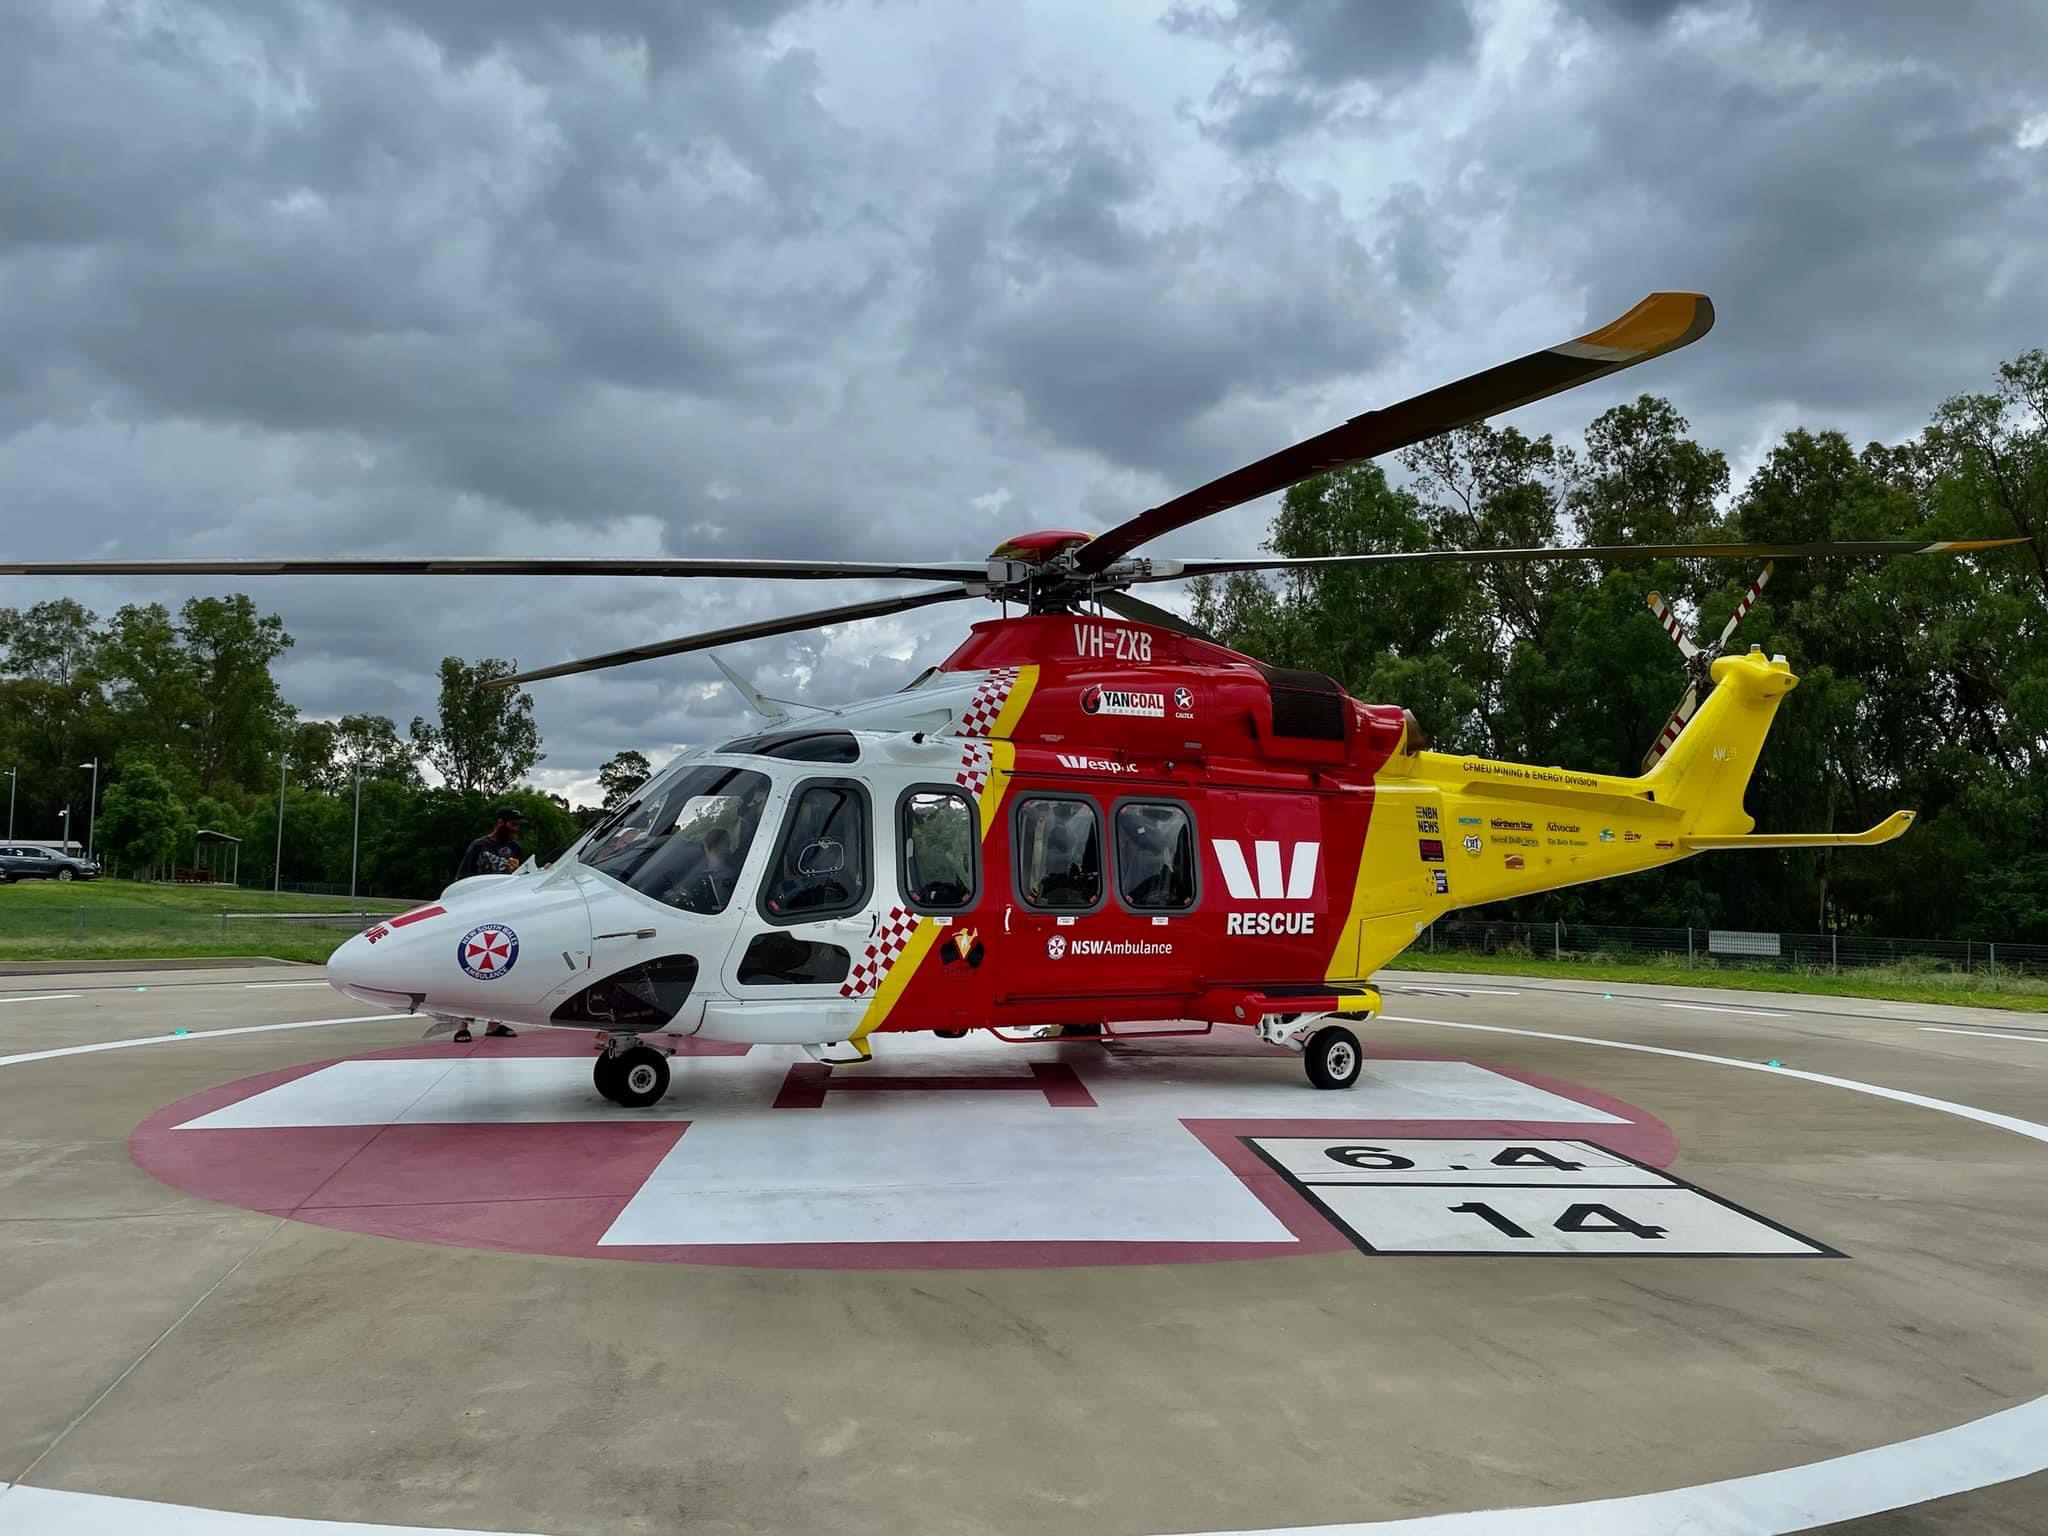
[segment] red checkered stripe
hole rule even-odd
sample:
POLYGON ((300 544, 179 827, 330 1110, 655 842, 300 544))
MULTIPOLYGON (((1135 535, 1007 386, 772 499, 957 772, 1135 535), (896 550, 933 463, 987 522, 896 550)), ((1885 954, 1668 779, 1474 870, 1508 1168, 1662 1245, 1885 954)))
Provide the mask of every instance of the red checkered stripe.
POLYGON ((960 767, 955 774, 955 781, 978 801, 987 785, 993 762, 993 751, 986 743, 970 742, 962 745, 960 767))
POLYGON ((845 998, 868 997, 878 990, 917 929, 919 916, 900 906, 893 906, 881 923, 877 936, 840 987, 840 995, 845 998))
POLYGON ((1020 668, 1013 666, 990 670, 977 688, 953 733, 960 736, 985 737, 990 735, 1019 677, 1020 668))

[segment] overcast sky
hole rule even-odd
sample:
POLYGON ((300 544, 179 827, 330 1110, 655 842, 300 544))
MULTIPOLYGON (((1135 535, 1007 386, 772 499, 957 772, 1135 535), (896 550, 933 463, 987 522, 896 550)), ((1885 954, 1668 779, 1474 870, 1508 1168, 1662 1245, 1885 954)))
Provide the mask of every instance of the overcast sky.
MULTIPOLYGON (((1721 323, 1697 348, 1511 419, 1562 433, 1643 388, 1667 394, 1742 469, 1794 422, 1898 438, 2048 329, 2048 8, 2015 0, 1814 0, 1765 6, 1597 0, 1495 5, 1442 0, 1002 0, 193 0, 0 0, 0 547, 13 556, 629 553, 975 559, 1013 530, 1102 526, 1338 419, 1605 321, 1657 287, 1709 291, 1721 323)), ((431 714, 438 659, 497 654, 529 666, 856 595, 808 584, 287 579, 247 585, 298 637, 279 678, 304 713, 431 714)), ((747 723, 707 659, 687 657, 534 687, 547 787, 589 797, 596 764, 623 746, 664 754, 747 723)), ((829 703, 890 689, 947 652, 979 611, 955 606, 737 649, 729 658, 772 692, 829 703)), ((1189 530, 1160 552, 1217 556, 1257 545, 1269 507, 1189 530)), ((190 592, 133 579, 67 587, 98 610, 190 592)), ((29 602, 59 589, 14 583, 0 602, 29 602)))

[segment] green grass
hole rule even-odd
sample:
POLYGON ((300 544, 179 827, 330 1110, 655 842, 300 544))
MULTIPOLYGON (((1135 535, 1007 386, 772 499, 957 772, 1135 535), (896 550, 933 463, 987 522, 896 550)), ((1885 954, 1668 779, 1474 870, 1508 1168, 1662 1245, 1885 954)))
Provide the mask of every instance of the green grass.
POLYGON ((1480 954, 1408 950, 1385 969, 1559 978, 1591 982, 1620 982, 1808 994, 2048 1012, 2048 979, 2023 975, 1991 977, 1981 972, 1963 973, 1906 967, 1861 967, 1836 973, 1825 971, 1736 967, 1713 962, 1690 966, 1670 958, 1635 959, 1611 955, 1583 958, 1547 958, 1516 953, 1480 954))
POLYGON ((223 918, 221 914, 301 914, 399 911, 413 903, 267 892, 233 888, 155 885, 116 879, 85 882, 18 882, 0 888, 0 961, 33 961, 223 957, 255 955, 321 963, 356 929, 352 926, 266 920, 264 916, 223 918))

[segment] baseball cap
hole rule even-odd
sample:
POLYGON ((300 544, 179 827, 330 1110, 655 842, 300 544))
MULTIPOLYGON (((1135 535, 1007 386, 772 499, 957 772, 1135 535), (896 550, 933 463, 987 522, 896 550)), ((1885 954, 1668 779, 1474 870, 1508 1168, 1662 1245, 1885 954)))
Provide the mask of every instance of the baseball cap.
POLYGON ((500 806, 494 813, 495 819, 506 821, 523 821, 523 814, 516 806, 500 806))

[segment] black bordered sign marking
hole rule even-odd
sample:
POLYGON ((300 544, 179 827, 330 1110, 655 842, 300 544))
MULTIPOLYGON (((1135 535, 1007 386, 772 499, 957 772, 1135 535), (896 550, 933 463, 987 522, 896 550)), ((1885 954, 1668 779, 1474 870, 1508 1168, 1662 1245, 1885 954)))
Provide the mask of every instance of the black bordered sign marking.
POLYGON ((1363 1252, 1376 1255, 1591 1257, 1844 1257, 1842 1253, 1687 1182, 1614 1151, 1582 1141, 1449 1138, 1245 1137, 1239 1138, 1363 1252))

